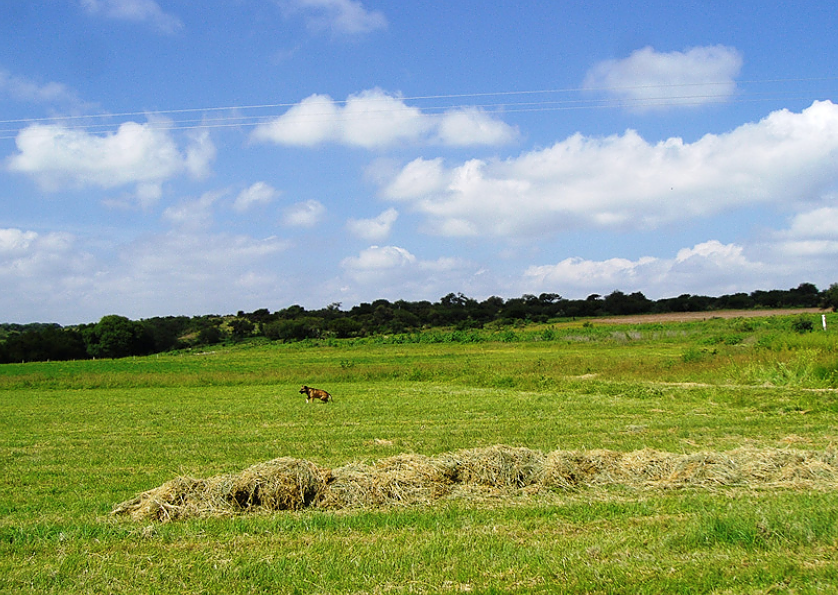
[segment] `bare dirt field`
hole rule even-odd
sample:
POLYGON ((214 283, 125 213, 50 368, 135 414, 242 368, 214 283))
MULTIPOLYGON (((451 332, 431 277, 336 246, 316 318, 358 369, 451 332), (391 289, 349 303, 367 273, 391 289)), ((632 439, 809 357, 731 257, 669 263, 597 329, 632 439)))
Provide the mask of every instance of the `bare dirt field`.
POLYGON ((766 317, 781 315, 812 314, 822 314, 831 311, 817 308, 795 308, 793 309, 767 309, 711 311, 701 312, 678 312, 658 314, 649 314, 629 316, 594 318, 594 322, 613 324, 637 324, 662 322, 683 322, 707 320, 714 318, 743 318, 766 317))

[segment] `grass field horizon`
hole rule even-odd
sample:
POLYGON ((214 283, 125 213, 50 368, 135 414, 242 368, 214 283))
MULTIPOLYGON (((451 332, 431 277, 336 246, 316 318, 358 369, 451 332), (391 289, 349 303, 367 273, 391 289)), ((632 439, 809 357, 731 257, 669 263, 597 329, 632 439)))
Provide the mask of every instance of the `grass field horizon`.
POLYGON ((830 593, 838 584, 838 500, 834 458, 838 435, 838 351, 832 328, 838 315, 827 313, 828 332, 820 330, 820 314, 796 313, 788 316, 715 318, 687 322, 583 321, 471 331, 436 329, 425 334, 283 344, 260 342, 118 360, 0 365, 0 426, 4 474, 0 499, 0 593, 435 593, 439 592, 694 593, 830 593), (484 486, 420 504, 228 514, 161 522, 111 515, 114 506, 176 478, 228 476, 283 456, 333 469, 355 464, 372 468, 393 457, 412 455, 430 458, 498 445, 541 452, 652 451, 686 456, 737 451, 807 453, 821 457, 790 482, 708 482, 666 487, 605 481, 577 486, 484 486), (307 404, 298 391, 301 384, 325 388, 335 396, 331 404, 307 404), (815 322, 813 332, 799 332, 801 315, 815 322))

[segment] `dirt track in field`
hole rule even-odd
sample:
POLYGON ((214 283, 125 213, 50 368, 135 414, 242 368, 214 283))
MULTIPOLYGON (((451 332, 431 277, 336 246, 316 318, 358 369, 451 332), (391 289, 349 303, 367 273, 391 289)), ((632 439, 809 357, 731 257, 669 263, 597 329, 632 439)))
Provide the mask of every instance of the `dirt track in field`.
POLYGON ((765 309, 743 310, 732 310, 697 312, 679 312, 659 314, 650 314, 630 316, 594 318, 590 320, 594 323, 623 324, 634 324, 674 322, 685 322, 707 320, 714 318, 744 318, 767 317, 780 315, 823 314, 831 311, 817 308, 797 308, 795 309, 765 309))

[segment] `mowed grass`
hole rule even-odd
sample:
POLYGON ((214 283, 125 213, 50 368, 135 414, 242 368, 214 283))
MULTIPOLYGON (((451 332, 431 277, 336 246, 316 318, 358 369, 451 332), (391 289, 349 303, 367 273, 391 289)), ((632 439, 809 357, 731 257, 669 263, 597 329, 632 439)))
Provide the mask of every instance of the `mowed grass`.
POLYGON ((742 447, 829 450, 838 445, 838 396, 834 388, 835 336, 829 333, 796 334, 776 321, 617 326, 568 324, 517 330, 519 337, 502 336, 480 342, 340 342, 246 345, 133 359, 1 366, 0 380, 0 593, 830 593, 838 587, 838 496, 834 489, 705 486, 669 491, 606 486, 574 490, 486 491, 417 507, 329 512, 314 510, 152 524, 109 515, 115 505, 178 476, 210 477, 279 457, 302 458, 329 467, 411 453, 430 455, 497 444, 547 451, 608 449, 627 452, 647 448, 679 453, 722 452, 742 447), (335 402, 309 404, 297 393, 302 382, 330 390, 335 402))

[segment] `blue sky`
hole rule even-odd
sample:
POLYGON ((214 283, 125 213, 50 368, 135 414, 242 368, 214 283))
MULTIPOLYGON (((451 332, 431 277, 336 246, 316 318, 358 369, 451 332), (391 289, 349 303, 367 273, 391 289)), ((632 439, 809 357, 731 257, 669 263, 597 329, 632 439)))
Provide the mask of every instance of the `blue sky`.
POLYGON ((833 40, 838 18, 833 2, 616 1, 487 3, 472 1, 387 2, 367 0, 4 0, 0 10, 0 321, 92 322, 110 313, 138 318, 279 309, 295 304, 317 309, 336 302, 344 308, 380 298, 435 301, 453 291, 479 299, 551 292, 567 297, 639 291, 654 299, 687 293, 713 295, 814 283, 822 290, 838 280, 838 48, 833 40))

